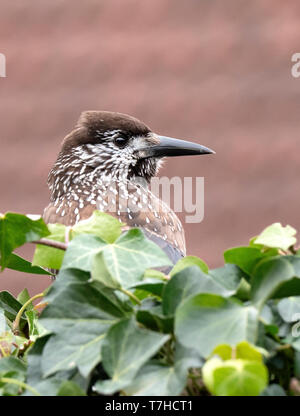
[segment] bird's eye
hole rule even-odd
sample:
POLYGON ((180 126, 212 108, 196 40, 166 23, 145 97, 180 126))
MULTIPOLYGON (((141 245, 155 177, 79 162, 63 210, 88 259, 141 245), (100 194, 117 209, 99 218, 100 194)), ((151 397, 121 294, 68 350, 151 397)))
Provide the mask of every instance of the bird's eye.
POLYGON ((128 141, 128 138, 124 136, 119 136, 114 139, 114 143, 119 147, 121 148, 125 147, 128 141))

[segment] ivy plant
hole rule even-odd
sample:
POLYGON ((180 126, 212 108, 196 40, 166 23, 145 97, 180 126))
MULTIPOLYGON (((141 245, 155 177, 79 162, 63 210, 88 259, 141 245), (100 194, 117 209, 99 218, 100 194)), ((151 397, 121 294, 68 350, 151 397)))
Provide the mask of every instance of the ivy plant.
POLYGON ((2 271, 7 268, 24 273, 33 273, 49 280, 49 287, 43 292, 30 296, 26 288, 16 297, 6 291, 0 292, 0 395, 59 395, 71 396, 90 395, 163 395, 167 396, 186 395, 246 396, 267 395, 300 395, 300 251, 296 249, 296 229, 277 223, 269 226, 245 246, 225 250, 223 267, 212 269, 202 260, 194 256, 187 256, 173 266, 164 252, 138 229, 123 231, 123 224, 107 214, 95 211, 91 218, 71 227, 58 224, 46 225, 41 218, 12 213, 0 214, 0 266, 2 271), (19 247, 28 243, 37 245, 32 261, 21 258, 14 251, 19 247), (157 270, 162 267, 170 267, 168 276, 157 270))

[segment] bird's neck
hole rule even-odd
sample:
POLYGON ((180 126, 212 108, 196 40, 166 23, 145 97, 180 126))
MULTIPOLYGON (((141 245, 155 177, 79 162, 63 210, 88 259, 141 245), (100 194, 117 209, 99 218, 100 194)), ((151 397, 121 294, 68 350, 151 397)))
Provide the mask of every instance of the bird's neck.
POLYGON ((48 177, 48 184, 51 194, 51 201, 57 200, 70 193, 75 192, 79 189, 83 191, 90 192, 96 188, 104 188, 112 183, 120 183, 129 186, 131 185, 135 186, 137 185, 147 189, 150 181, 150 177, 145 178, 134 174, 134 172, 129 173, 125 166, 121 169, 112 169, 109 171, 100 165, 95 167, 92 163, 86 163, 82 161, 68 159, 62 156, 59 156, 48 177))

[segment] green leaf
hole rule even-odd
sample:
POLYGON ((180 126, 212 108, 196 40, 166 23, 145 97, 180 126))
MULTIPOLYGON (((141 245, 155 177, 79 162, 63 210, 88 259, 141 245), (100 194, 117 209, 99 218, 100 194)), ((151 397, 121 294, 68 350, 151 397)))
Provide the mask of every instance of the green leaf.
POLYGON ((126 315, 125 312, 118 307, 104 294, 91 285, 93 284, 86 281, 86 274, 80 275, 79 270, 73 277, 73 283, 68 282, 65 286, 61 283, 64 279, 65 274, 72 273, 69 269, 68 271, 61 271, 58 278, 46 299, 50 302, 41 315, 40 321, 46 330, 53 332, 54 334, 47 343, 43 351, 42 367, 44 376, 48 376, 54 374, 59 371, 77 368, 84 377, 87 377, 90 372, 101 360, 100 348, 106 333, 110 326, 126 315), (55 293, 54 297, 51 293, 53 289, 55 293))
MULTIPOLYGON (((26 287, 25 289, 24 289, 18 294, 17 299, 23 306, 30 298, 29 292, 28 291, 26 287)), ((29 309, 34 307, 33 306, 32 304, 27 306, 29 306, 28 310, 29 309)))
POLYGON ((38 315, 36 311, 32 310, 29 310, 25 312, 28 324, 29 336, 32 339, 37 336, 39 335, 38 322, 38 315))
MULTIPOLYGON (((27 383, 31 386, 35 388, 43 396, 55 396, 59 390, 62 383, 68 380, 74 381, 77 384, 84 390, 86 390, 88 381, 84 379, 80 376, 78 372, 73 370, 69 371, 58 372, 53 376, 46 378, 43 376, 42 369, 42 363, 43 351, 45 346, 49 339, 50 334, 37 338, 37 339, 30 350, 27 356, 28 365, 27 374, 27 383)), ((33 394, 29 391, 26 391, 24 395, 30 396, 33 394)))
POLYGON ((195 348, 189 348, 184 346, 180 341, 176 340, 174 357, 175 363, 179 363, 180 362, 185 365, 186 368, 200 368, 204 365, 204 360, 199 353, 195 348))
POLYGON ((262 396, 286 396, 286 394, 282 387, 280 385, 276 384, 271 384, 263 390, 263 392, 259 395, 262 396))
POLYGON ((134 284, 131 288, 134 288, 146 291, 147 292, 156 296, 161 297, 164 288, 166 283, 163 281, 156 279, 146 278, 148 279, 145 279, 140 282, 134 284))
POLYGON ((233 348, 231 345, 225 344, 220 344, 216 347, 215 347, 211 354, 211 356, 218 355, 223 361, 228 360, 232 358, 234 346, 233 348))
POLYGON ((265 228, 262 232, 255 240, 255 244, 261 244, 267 247, 276 248, 284 250, 288 250, 288 248, 296 243, 296 238, 294 237, 297 231, 292 227, 288 225, 284 227, 279 223, 275 223, 265 228))
POLYGON ((73 239, 69 245, 62 265, 62 269, 70 267, 92 272, 93 279, 102 283, 111 288, 129 288, 137 282, 142 279, 145 269, 152 267, 158 267, 170 264, 169 260, 162 250, 155 244, 147 239, 141 231, 137 229, 132 229, 123 234, 112 244, 107 244, 98 237, 83 234, 73 239))
POLYGON ((241 269, 248 275, 251 276, 253 270, 255 266, 262 258, 266 256, 266 254, 263 254, 258 248, 248 247, 237 247, 224 251, 224 258, 225 262, 237 265, 241 269))
POLYGON ((107 245, 105 242, 98 237, 91 235, 83 234, 76 237, 71 241, 65 254, 64 260, 61 269, 74 268, 85 271, 91 271, 92 267, 92 261, 95 255, 103 250, 107 245))
POLYGON ((282 319, 286 322, 294 322, 298 320, 300 316, 300 296, 292 296, 283 299, 279 301, 278 306, 277 304, 278 311, 282 319))
POLYGON ((207 357, 217 345, 226 343, 227 344, 234 345, 241 341, 247 340, 255 344, 257 328, 257 310, 251 306, 243 306, 217 295, 209 294, 197 294, 180 304, 176 311, 175 318, 175 334, 182 344, 190 348, 195 348, 203 357, 207 357))
POLYGON ((233 358, 238 359, 244 359, 250 361, 255 361, 262 362, 263 360, 262 351, 265 355, 266 351, 247 342, 247 341, 243 341, 239 343, 234 347, 227 344, 220 344, 213 350, 212 355, 218 355, 223 361, 228 360, 233 358))
POLYGON ((217 282, 209 275, 205 273, 198 267, 192 266, 182 270, 172 277, 168 282, 165 287, 163 295, 163 310, 166 315, 170 315, 174 314, 176 309, 181 302, 192 295, 199 293, 210 293, 219 294, 225 296, 230 296, 235 292, 231 290, 228 290, 217 282))
POLYGON ((137 376, 130 385, 124 388, 124 391, 127 396, 174 396, 179 395, 184 389, 187 377, 187 372, 184 366, 176 364, 173 366, 169 366, 158 364, 146 364, 139 372, 137 376))
POLYGON ((14 253, 12 253, 9 258, 9 259, 8 263, 6 267, 10 269, 26 273, 44 275, 50 275, 52 274, 38 266, 33 266, 30 262, 19 256, 14 253))
MULTIPOLYGON (((67 231, 69 234, 69 241, 79 236, 84 238, 75 241, 77 242, 71 245, 71 247, 68 251, 68 256, 63 267, 69 267, 67 263, 72 260, 68 257, 74 255, 75 247, 78 249, 78 247, 81 241, 88 241, 82 236, 85 234, 92 234, 98 237, 95 241, 100 241, 103 243, 112 243, 121 235, 122 224, 115 218, 108 214, 98 211, 94 211, 91 217, 86 220, 81 221, 69 229, 64 224, 49 224, 50 235, 47 237, 51 240, 62 242, 65 242, 67 231)), ((55 269, 61 269, 65 253, 62 250, 43 245, 37 245, 33 260, 33 264, 39 265, 45 267, 55 269)), ((83 253, 85 257, 93 241, 88 239, 89 243, 84 249, 83 253)), ((81 256, 78 264, 83 265, 81 256)), ((75 265, 71 267, 77 267, 75 265)))
POLYGON ((14 357, 5 357, 0 360, 0 372, 2 375, 11 372, 19 373, 24 375, 26 371, 26 366, 23 361, 14 357))
POLYGON ((239 299, 243 301, 248 301, 250 298, 251 287, 247 280, 243 278, 242 278, 236 291, 235 296, 239 299))
POLYGON ((5 357, 0 359, 0 392, 0 396, 14 396, 18 395, 20 388, 18 385, 4 382, 5 381, 1 381, 2 378, 8 378, 17 380, 23 382, 25 379, 26 367, 24 363, 19 359, 9 356, 11 357, 5 357))
MULTIPOLYGON (((117 289, 121 289, 122 287, 120 283, 114 277, 110 272, 108 268, 107 264, 104 258, 104 252, 105 251, 97 253, 93 259, 92 269, 91 274, 93 281, 98 282, 109 288, 117 289)), ((118 261, 116 257, 115 258, 116 262, 118 261)))
POLYGON ((235 265, 231 264, 226 264, 225 266, 218 268, 210 270, 209 274, 215 282, 227 290, 226 295, 232 294, 231 295, 235 294, 240 287, 241 281, 245 275, 240 268, 235 265))
MULTIPOLYGON (((63 250, 43 245, 36 244, 36 247, 32 263, 33 265, 37 265, 48 268, 56 269, 60 269, 64 256, 65 252, 63 250)), ((66 226, 62 224, 48 224, 48 229, 49 227, 50 234, 47 238, 50 240, 61 242, 65 242, 66 235, 66 226)))
POLYGON ((245 360, 262 362, 263 360, 263 354, 267 356, 267 351, 259 347, 253 345, 245 341, 244 341, 236 345, 236 358, 245 359, 245 360))
MULTIPOLYGON (((260 309, 268 299, 272 297, 282 284, 290 280, 294 277, 295 273, 294 267, 285 259, 282 257, 274 257, 276 258, 265 259, 258 264, 254 271, 253 276, 251 282, 251 295, 253 303, 260 309)), ((299 281, 299 288, 300 286, 300 278, 299 281)))
POLYGON ((153 330, 165 333, 169 333, 173 332, 174 318, 169 316, 165 316, 163 313, 161 304, 156 303, 153 299, 149 298, 143 300, 141 305, 136 313, 136 317, 137 321, 147 328, 153 330))
MULTIPOLYGON (((6 291, 2 291, 1 293, 0 291, 0 308, 2 308, 5 312, 5 316, 12 322, 14 321, 19 310, 21 309, 22 305, 19 301, 13 297, 10 293, 6 291)), ((25 318, 21 318, 21 319, 23 321, 23 325, 25 322, 25 318)))
POLYGON ((73 381, 65 380, 67 381, 63 381, 57 393, 57 396, 86 396, 85 392, 75 383, 73 381))
POLYGON ((13 213, 8 213, 4 214, 0 214, 0 265, 2 271, 9 263, 11 254, 16 248, 21 246, 27 242, 38 240, 43 237, 47 236, 49 233, 47 226, 41 218, 34 220, 24 215, 13 213))
POLYGON ((129 385, 133 380, 139 370, 162 346, 169 338, 169 335, 164 335, 141 328, 139 328, 133 319, 127 319, 119 322, 111 327, 102 345, 102 363, 106 372, 111 378, 111 380, 99 381, 94 386, 94 391, 105 394, 111 394, 129 385))
POLYGON ((86 220, 81 221, 72 227, 71 232, 71 236, 75 237, 76 236, 83 233, 88 234, 93 234, 99 237, 103 240, 108 243, 113 243, 121 234, 123 224, 119 222, 119 220, 112 216, 106 213, 95 210, 91 217, 86 220))
POLYGON ((240 359, 223 361, 217 358, 212 358, 206 362, 202 369, 203 381, 211 393, 217 396, 257 396, 265 389, 268 379, 268 373, 267 369, 263 363, 256 361, 249 361, 240 359))
POLYGON ((132 229, 123 234, 112 244, 107 245, 103 247, 102 252, 96 255, 93 263, 92 272, 92 278, 99 281, 112 288, 123 288, 127 289, 143 278, 144 271, 148 268, 166 266, 171 264, 169 259, 163 251, 154 243, 146 238, 141 230, 137 229, 132 229), (108 273, 103 271, 104 265, 108 273))
POLYGON ((204 273, 208 273, 209 269, 205 262, 199 258, 195 256, 186 256, 179 260, 176 264, 172 269, 170 273, 170 277, 178 273, 182 270, 188 267, 194 266, 198 266, 204 273))

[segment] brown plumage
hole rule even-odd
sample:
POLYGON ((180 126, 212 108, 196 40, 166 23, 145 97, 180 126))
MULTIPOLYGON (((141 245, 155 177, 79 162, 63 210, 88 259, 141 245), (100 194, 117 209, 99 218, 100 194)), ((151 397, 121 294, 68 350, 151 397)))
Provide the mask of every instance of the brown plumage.
POLYGON ((163 249, 174 263, 186 253, 184 231, 179 219, 174 212, 148 189, 148 185, 151 179, 158 171, 162 158, 166 156, 213 153, 210 149, 200 145, 155 134, 142 122, 125 114, 100 111, 90 111, 82 113, 75 128, 63 141, 61 150, 55 163, 48 177, 48 183, 51 193, 50 203, 44 211, 44 220, 48 223, 61 223, 71 226, 81 220, 89 218, 95 209, 109 213, 117 218, 126 225, 125 229, 132 227, 138 227, 143 230, 146 235, 163 249))

